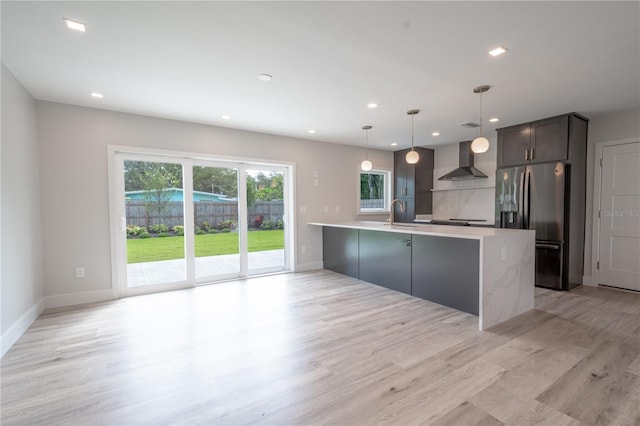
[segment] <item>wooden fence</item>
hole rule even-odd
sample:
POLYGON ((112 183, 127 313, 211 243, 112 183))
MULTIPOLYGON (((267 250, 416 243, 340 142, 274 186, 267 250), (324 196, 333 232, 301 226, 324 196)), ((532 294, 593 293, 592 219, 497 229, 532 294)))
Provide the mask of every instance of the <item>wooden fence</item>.
MULTIPOLYGON (((151 225, 164 223, 170 227, 177 225, 184 225, 183 210, 183 202, 168 202, 161 214, 153 212, 154 208, 148 210, 145 200, 126 200, 126 212, 127 224, 147 227, 151 225)), ((238 207, 236 202, 194 201, 195 225, 199 226, 205 221, 209 222, 211 227, 216 227, 219 223, 227 220, 238 221, 238 207)), ((282 199, 272 201, 257 201, 253 206, 248 208, 248 221, 249 227, 255 227, 255 221, 260 216, 274 223, 283 219, 284 205, 282 199)))
POLYGON ((384 208, 384 199, 361 199, 360 204, 361 208, 373 208, 380 209, 384 208))

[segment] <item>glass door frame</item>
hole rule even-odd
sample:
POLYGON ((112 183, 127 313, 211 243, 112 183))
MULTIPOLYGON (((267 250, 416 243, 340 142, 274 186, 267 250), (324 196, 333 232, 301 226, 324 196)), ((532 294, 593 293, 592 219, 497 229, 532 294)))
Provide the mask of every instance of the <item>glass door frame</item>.
POLYGON ((110 168, 112 176, 110 181, 114 187, 115 193, 111 201, 111 208, 115 210, 115 219, 111 222, 119 224, 115 230, 115 238, 112 238, 115 254, 112 249, 112 260, 114 279, 113 287, 118 296, 128 296, 193 287, 195 272, 193 259, 195 255, 194 242, 193 203, 189 201, 193 186, 192 177, 191 160, 174 156, 169 156, 128 152, 115 152, 113 156, 113 163, 110 168), (126 211, 124 180, 124 161, 135 161, 180 164, 182 168, 184 245, 184 256, 186 271, 185 280, 133 287, 128 286, 127 268, 128 264, 127 260, 126 211))
MULTIPOLYGON (((210 284, 236 278, 243 278, 249 276, 248 263, 248 210, 246 196, 246 171, 252 169, 260 169, 284 172, 284 245, 284 267, 276 272, 282 273, 293 272, 296 258, 295 241, 295 163, 277 162, 267 160, 239 158, 209 154, 109 145, 108 149, 109 206, 110 214, 112 287, 113 298, 164 291, 189 288, 199 285, 210 284), (126 213, 124 194, 124 160, 164 162, 168 163, 181 164, 183 169, 184 235, 186 271, 186 279, 182 281, 131 288, 127 288, 126 213), (193 168, 195 164, 238 169, 238 219, 241 272, 236 276, 219 277, 221 280, 196 282, 195 275, 195 250, 193 190, 193 168)), ((260 275, 262 271, 257 271, 254 275, 260 275)))

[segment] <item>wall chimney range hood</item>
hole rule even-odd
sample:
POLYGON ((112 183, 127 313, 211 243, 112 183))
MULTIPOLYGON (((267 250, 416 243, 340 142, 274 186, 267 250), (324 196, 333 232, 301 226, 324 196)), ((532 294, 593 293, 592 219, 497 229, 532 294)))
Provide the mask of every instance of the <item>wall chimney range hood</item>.
POLYGON ((487 175, 474 167, 474 154, 471 149, 471 145, 472 141, 465 141, 459 143, 459 167, 456 169, 442 176, 437 180, 447 180, 451 181, 475 179, 480 178, 487 178, 487 175))

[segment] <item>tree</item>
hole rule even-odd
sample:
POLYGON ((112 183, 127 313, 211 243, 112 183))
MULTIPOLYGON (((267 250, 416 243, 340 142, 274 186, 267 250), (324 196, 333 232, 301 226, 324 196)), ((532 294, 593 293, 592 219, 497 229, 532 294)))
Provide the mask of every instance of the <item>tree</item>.
POLYGON ((195 191, 212 192, 225 195, 230 198, 237 198, 238 178, 238 173, 236 169, 224 168, 217 167, 193 166, 193 187, 195 191))
POLYGON ((172 194, 170 188, 182 188, 182 166, 178 164, 152 162, 124 161, 125 175, 125 191, 132 191, 138 190, 144 192, 145 207, 147 212, 147 227, 151 225, 151 217, 161 217, 161 223, 165 222, 164 217, 171 199, 172 194))
POLYGON ((384 188, 384 176, 379 174, 369 173, 361 173, 360 178, 361 176, 361 199, 380 199, 384 198, 383 192, 384 188))
POLYGON ((259 173, 256 177, 257 190, 256 199, 264 201, 278 200, 284 198, 283 189, 284 191, 284 176, 280 173, 271 173, 268 177, 262 173, 259 173))

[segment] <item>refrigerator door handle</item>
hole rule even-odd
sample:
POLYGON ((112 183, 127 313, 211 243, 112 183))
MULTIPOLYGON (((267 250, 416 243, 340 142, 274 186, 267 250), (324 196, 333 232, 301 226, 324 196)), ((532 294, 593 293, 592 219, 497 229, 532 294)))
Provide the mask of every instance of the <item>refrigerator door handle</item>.
POLYGON ((523 229, 529 229, 529 221, 530 199, 530 170, 525 169, 524 176, 524 189, 523 194, 524 192, 523 213, 523 229))
POLYGON ((560 244, 540 243, 536 243, 535 247, 537 248, 541 248, 555 250, 559 250, 561 249, 561 245, 560 244))

